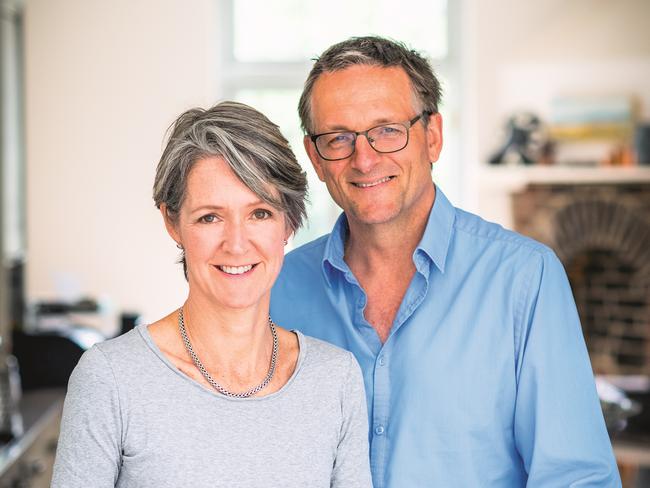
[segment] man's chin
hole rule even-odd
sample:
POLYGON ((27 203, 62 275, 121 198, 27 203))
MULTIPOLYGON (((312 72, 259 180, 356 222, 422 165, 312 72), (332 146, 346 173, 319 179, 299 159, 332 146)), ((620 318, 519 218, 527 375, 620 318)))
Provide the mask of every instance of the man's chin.
POLYGON ((345 212, 348 217, 348 220, 363 225, 375 225, 386 224, 396 220, 399 215, 399 210, 393 207, 389 208, 380 208, 375 207, 371 208, 365 209, 356 208, 345 212))

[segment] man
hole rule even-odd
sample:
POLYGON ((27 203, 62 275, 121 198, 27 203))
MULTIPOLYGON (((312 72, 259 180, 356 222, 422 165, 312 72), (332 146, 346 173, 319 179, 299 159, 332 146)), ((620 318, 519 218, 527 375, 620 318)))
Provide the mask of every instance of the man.
POLYGON ((331 233, 289 253, 272 295, 272 314, 276 322, 352 350, 363 369, 367 396, 370 426, 371 469, 375 488, 432 487, 610 487, 621 485, 601 412, 574 302, 562 265, 549 248, 453 207, 432 180, 430 171, 442 148, 442 120, 438 110, 441 89, 427 62, 417 53, 380 37, 354 38, 331 47, 317 60, 307 80, 300 104, 306 150, 320 179, 324 181, 333 199, 344 211, 331 233))

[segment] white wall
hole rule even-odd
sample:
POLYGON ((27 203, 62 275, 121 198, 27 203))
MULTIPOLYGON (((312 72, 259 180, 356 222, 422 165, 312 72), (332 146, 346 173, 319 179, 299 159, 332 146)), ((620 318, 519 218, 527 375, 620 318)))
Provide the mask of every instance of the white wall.
POLYGON ((27 210, 27 292, 31 300, 59 297, 64 289, 74 289, 91 296, 110 297, 116 309, 138 310, 151 321, 181 305, 186 289, 179 265, 175 264, 178 251, 167 234, 150 195, 156 164, 161 152, 164 132, 179 112, 194 105, 208 106, 217 99, 217 11, 213 0, 28 0, 26 10, 26 80, 27 210))
POLYGON ((497 0, 488 2, 477 1, 478 17, 478 87, 479 93, 477 111, 480 126, 486 128, 479 133, 479 155, 484 157, 496 147, 493 139, 505 118, 516 108, 543 108, 553 94, 571 93, 576 94, 621 93, 630 92, 641 97, 645 103, 645 116, 650 118, 650 82, 640 76, 641 65, 650 70, 650 3, 646 0, 547 0, 535 2, 523 2, 516 0, 497 0))
POLYGON ((643 117, 650 121, 650 2, 646 0, 554 0, 532 1, 510 0, 466 0, 466 31, 476 41, 466 48, 466 69, 469 79, 465 84, 465 99, 472 102, 465 110, 466 124, 474 138, 470 143, 474 149, 465 162, 465 173, 473 191, 463 193, 468 197, 463 201, 469 208, 497 220, 502 220, 504 208, 491 209, 492 190, 482 192, 480 167, 503 141, 503 126, 508 116, 519 109, 532 111, 547 116, 550 102, 554 96, 584 94, 630 94, 640 99, 643 117))
MULTIPOLYGON (((166 234, 151 199, 151 187, 165 129, 177 114, 191 105, 211 105, 218 97, 218 1, 211 0, 28 0, 26 14, 27 179, 28 201, 28 294, 31 300, 61 296, 61 282, 76 281, 81 292, 94 296, 110 295, 117 309, 133 308, 152 321, 180 304, 186 289, 176 259, 177 251, 166 234)), ((480 191, 478 167, 498 144, 503 120, 513 109, 542 107, 554 93, 571 89, 638 91, 646 100, 646 116, 650 108, 650 75, 644 75, 650 67, 650 2, 646 0, 449 0, 462 2, 463 30, 451 34, 460 45, 464 139, 461 143, 461 204, 498 221, 507 209, 488 193, 480 191)))

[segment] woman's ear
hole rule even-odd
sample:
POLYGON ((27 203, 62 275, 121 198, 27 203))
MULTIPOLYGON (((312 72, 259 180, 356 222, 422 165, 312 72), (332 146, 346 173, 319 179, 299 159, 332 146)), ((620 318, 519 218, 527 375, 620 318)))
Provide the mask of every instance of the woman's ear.
POLYGON ((287 218, 285 214, 285 225, 284 242, 285 247, 292 236, 294 232, 291 227, 287 218))
POLYGON ((177 244, 178 245, 182 245, 180 237, 177 226, 177 221, 171 218, 170 215, 169 209, 166 204, 161 204, 160 209, 161 214, 162 214, 166 229, 168 233, 177 244))

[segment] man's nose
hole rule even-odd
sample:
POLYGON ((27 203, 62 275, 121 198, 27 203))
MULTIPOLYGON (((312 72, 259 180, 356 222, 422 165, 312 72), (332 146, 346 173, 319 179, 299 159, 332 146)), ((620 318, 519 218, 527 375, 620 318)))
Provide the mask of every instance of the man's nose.
POLYGON ((351 166, 358 171, 362 173, 370 172, 378 162, 380 158, 380 154, 371 146, 369 135, 361 134, 357 136, 355 143, 355 150, 351 158, 351 166))
POLYGON ((225 251, 234 254, 243 254, 247 251, 248 245, 248 232, 245 225, 239 222, 230 222, 225 227, 223 237, 223 247, 225 251))

